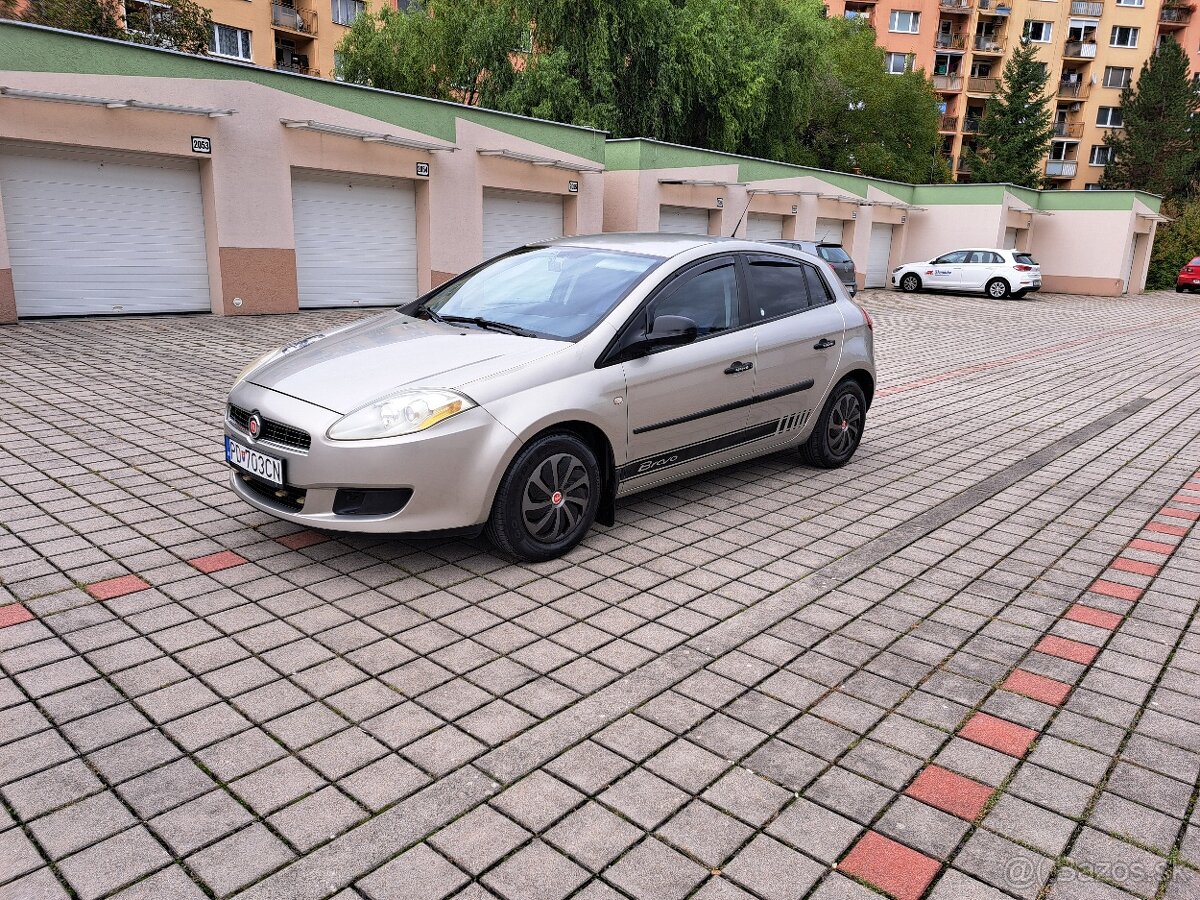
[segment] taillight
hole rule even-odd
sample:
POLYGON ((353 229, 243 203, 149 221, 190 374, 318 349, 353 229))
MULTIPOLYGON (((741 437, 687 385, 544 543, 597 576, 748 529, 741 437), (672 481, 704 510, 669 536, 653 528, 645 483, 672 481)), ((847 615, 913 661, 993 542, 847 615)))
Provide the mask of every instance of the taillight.
POLYGON ((873 319, 869 312, 863 305, 856 303, 855 305, 858 307, 864 316, 865 323, 870 330, 873 331, 873 319))
POLYGON ((1184 272, 1188 274, 1192 274, 1193 272, 1193 267, 1191 266, 1185 266, 1183 270, 1184 272))
POLYGON ((1023 272, 1027 272, 1032 271, 1033 267, 1028 265, 1020 264, 1016 264, 1014 267, 1016 271, 1023 272))

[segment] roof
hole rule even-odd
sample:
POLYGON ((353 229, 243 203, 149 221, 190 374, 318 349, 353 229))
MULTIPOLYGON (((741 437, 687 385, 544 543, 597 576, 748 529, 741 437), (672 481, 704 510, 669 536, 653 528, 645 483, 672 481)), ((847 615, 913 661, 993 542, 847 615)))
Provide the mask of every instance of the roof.
POLYGON ((711 236, 689 235, 662 233, 631 233, 609 233, 568 237, 546 242, 546 246, 569 246, 652 255, 667 258, 713 243, 729 241, 733 239, 711 236))

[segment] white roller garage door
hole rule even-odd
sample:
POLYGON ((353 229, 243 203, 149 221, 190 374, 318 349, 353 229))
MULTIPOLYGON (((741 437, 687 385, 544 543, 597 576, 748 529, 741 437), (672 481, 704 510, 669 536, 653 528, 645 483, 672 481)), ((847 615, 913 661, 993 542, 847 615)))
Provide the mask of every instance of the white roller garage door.
POLYGON ((884 287, 888 284, 889 264, 891 249, 893 226, 889 224, 874 224, 871 230, 870 237, 868 261, 865 286, 869 288, 874 287, 884 287))
POLYGON ((659 212, 659 232, 666 233, 697 235, 707 235, 709 230, 709 214, 708 209, 662 205, 659 212))
POLYGON ((782 239, 783 231, 783 215, 752 213, 747 220, 746 237, 750 240, 765 241, 782 239))
POLYGON ((415 197, 410 181, 343 174, 296 173, 292 183, 293 214, 300 308, 309 308, 398 304, 417 296, 416 228, 415 197))
POLYGON ((488 259, 524 245, 562 237, 564 232, 562 199, 559 195, 491 189, 483 191, 483 258, 488 259))
POLYGON ((844 221, 839 219, 819 218, 816 220, 815 239, 822 242, 842 244, 843 238, 844 221))
POLYGON ((209 311, 211 307, 199 173, 197 162, 128 156, 38 152, 0 151, 0 201, 4 205, 18 316, 35 316, 209 311))

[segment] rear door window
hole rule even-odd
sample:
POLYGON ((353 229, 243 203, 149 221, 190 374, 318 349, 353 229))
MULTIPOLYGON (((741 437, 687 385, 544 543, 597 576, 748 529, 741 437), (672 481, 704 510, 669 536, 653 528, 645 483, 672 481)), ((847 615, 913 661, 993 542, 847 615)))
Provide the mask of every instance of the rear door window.
POLYGON ((762 321, 792 314, 830 302, 831 298, 827 288, 816 267, 799 261, 767 256, 752 256, 747 259, 751 315, 751 321, 762 321))
POLYGON ((822 259, 832 263, 847 263, 851 262, 851 258, 841 246, 833 245, 823 245, 818 248, 818 253, 822 259))

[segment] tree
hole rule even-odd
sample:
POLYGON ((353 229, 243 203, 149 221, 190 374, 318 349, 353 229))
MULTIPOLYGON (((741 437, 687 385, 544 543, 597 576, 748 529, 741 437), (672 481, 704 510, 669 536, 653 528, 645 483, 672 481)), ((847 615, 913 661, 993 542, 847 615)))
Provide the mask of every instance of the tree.
POLYGON ((1158 49, 1142 66, 1136 84, 1126 85, 1121 92, 1120 105, 1123 127, 1111 130, 1104 136, 1110 155, 1101 183, 1104 188, 1140 189, 1167 197, 1179 197, 1188 194, 1200 160, 1191 121, 1200 103, 1190 82, 1188 55, 1173 38, 1164 37, 1158 49))
POLYGON ((18 1, 5 2, 4 14, 35 24, 116 39, 124 39, 126 35, 121 26, 121 8, 118 0, 31 0, 22 7, 18 1))
POLYGON ((201 55, 207 54, 212 23, 211 11, 192 0, 170 0, 170 4, 157 2, 123 3, 119 0, 31 0, 23 5, 17 0, 0 0, 0 16, 16 18, 36 24, 113 39, 124 40, 201 55))
POLYGON ((1035 47, 1023 37, 1019 45, 1005 65, 1000 83, 987 103, 980 123, 977 147, 966 154, 973 181, 992 183, 1010 183, 1031 188, 1040 188, 1043 183, 1042 166, 1054 132, 1050 112, 1050 98, 1047 93, 1048 68, 1036 59, 1035 47))
POLYGON ((348 81, 416 95, 493 106, 512 85, 514 73, 511 56, 522 41, 526 28, 509 0, 420 0, 410 3, 406 10, 398 11, 385 4, 374 14, 360 13, 338 47, 341 58, 339 76, 348 81))
POLYGON ((1149 264, 1147 278, 1147 290, 1173 289, 1179 271, 1200 253, 1200 200, 1181 202, 1168 200, 1163 205, 1162 212, 1173 220, 1158 226, 1149 264))

